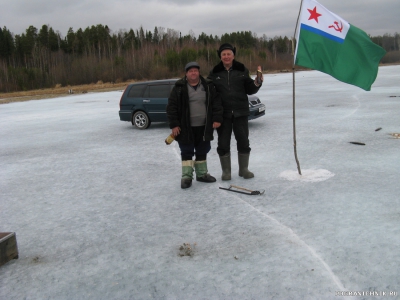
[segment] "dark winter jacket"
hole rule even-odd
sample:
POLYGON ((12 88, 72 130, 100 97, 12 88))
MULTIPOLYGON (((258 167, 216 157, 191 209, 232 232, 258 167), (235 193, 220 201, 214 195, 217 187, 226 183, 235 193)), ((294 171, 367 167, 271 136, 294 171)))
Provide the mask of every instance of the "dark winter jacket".
POLYGON ((254 80, 250 76, 249 70, 241 63, 234 60, 232 67, 229 71, 226 70, 222 62, 215 66, 209 74, 208 79, 212 80, 217 90, 221 97, 224 110, 224 117, 229 118, 233 115, 236 117, 249 115, 249 107, 247 95, 251 95, 257 93, 261 85, 258 87, 254 84, 254 80))
MULTIPOLYGON (((182 129, 180 133, 175 140, 186 144, 194 142, 190 121, 190 115, 189 100, 186 75, 185 77, 177 81, 171 92, 168 100, 168 104, 166 109, 169 126, 171 129, 178 126, 182 129)), ((208 141, 213 140, 213 122, 217 122, 222 123, 223 117, 223 110, 220 98, 216 91, 214 84, 210 81, 200 76, 201 82, 206 91, 206 109, 207 113, 205 130, 203 140, 208 141)))

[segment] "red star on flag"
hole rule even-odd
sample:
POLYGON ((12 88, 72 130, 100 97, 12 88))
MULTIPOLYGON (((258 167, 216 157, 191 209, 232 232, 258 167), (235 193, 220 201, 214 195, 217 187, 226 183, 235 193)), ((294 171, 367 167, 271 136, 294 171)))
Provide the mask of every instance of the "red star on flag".
POLYGON ((313 10, 309 9, 307 10, 310 12, 310 16, 308 20, 315 19, 315 20, 318 24, 318 17, 319 17, 322 15, 320 14, 316 11, 316 5, 313 10))

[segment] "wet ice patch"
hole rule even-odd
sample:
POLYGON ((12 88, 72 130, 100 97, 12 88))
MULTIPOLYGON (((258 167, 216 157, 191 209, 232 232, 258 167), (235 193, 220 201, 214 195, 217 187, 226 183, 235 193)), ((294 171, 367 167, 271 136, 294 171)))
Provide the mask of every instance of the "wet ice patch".
POLYGON ((285 171, 281 172, 279 176, 290 181, 296 181, 313 182, 317 182, 324 181, 334 176, 334 174, 327 170, 323 169, 311 170, 313 169, 307 169, 305 170, 301 170, 302 175, 299 175, 298 171, 291 171, 293 170, 285 171))

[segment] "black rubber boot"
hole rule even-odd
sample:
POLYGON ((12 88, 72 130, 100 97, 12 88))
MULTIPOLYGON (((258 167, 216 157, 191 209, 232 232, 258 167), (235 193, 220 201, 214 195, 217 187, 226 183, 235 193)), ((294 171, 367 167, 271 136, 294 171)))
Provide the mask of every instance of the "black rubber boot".
POLYGON ((216 182, 216 178, 214 177, 209 174, 206 174, 200 177, 197 177, 196 175, 196 180, 200 182, 210 183, 215 182, 216 182))
POLYGON ((181 181, 181 188, 184 189, 191 187, 192 183, 192 179, 182 178, 181 181))

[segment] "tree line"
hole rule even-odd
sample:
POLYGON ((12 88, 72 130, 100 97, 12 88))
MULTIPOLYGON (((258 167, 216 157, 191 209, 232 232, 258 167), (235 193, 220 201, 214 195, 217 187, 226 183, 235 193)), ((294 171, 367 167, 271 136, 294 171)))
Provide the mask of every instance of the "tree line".
MULTIPOLYGON (((40 29, 30 26, 23 34, 13 35, 6 27, 0 28, 0 92, 10 92, 53 87, 57 85, 65 86, 95 83, 99 81, 108 82, 122 82, 132 80, 159 79, 183 76, 183 67, 187 62, 197 60, 204 75, 219 61, 216 51, 221 43, 229 42, 237 47, 237 59, 242 62, 251 70, 256 70, 257 65, 261 65, 264 70, 290 69, 292 65, 292 53, 293 49, 292 38, 278 36, 270 39, 265 35, 259 37, 250 31, 227 33, 219 37, 202 33, 197 38, 192 30, 184 36, 177 30, 160 27, 155 27, 153 31, 144 30, 142 26, 136 30, 121 30, 113 33, 108 26, 100 24, 75 31, 70 27, 65 37, 48 25, 43 25, 40 29)), ((400 34, 385 34, 384 36, 370 37, 373 42, 383 47, 388 53, 381 61, 388 63, 400 61, 400 34)))

